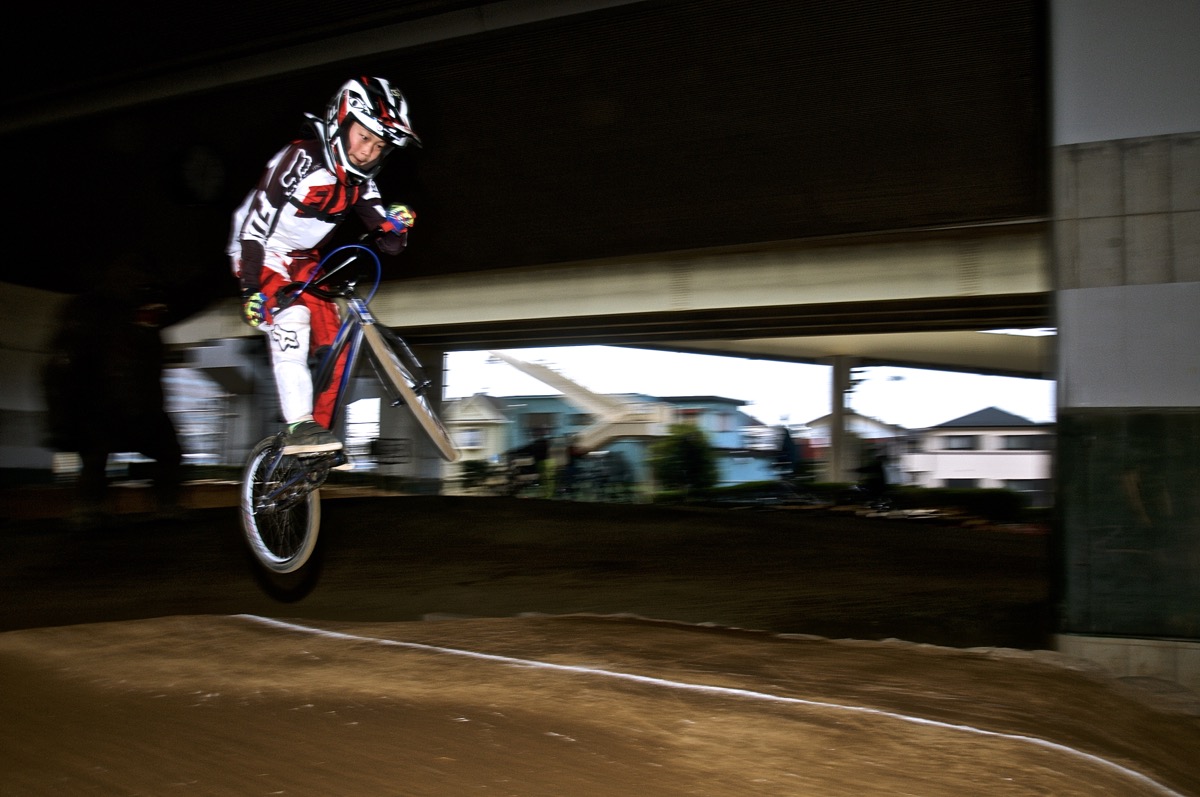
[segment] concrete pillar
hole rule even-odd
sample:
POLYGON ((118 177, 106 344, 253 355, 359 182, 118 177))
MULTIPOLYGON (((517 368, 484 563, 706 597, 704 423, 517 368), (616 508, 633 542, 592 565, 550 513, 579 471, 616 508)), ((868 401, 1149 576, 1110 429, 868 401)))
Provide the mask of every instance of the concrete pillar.
POLYGON ((1061 627, 1064 632, 1200 640, 1200 606, 1194 586, 1200 575, 1200 393, 1200 207, 1200 132, 1060 146, 1053 151, 1056 181, 1054 234, 1058 328, 1058 448, 1057 477, 1062 539, 1061 627))
POLYGON ((1051 17, 1054 93, 1052 167, 1053 259, 1057 323, 1058 440, 1055 596, 1059 614, 1057 648, 1104 664, 1116 674, 1161 677, 1200 690, 1200 607, 1195 586, 1200 578, 1200 334, 1200 112, 1194 77, 1200 70, 1200 18, 1192 1, 1132 4, 1116 0, 1054 0, 1051 17))
POLYGON ((846 432, 846 398, 851 386, 851 373, 856 361, 852 358, 844 356, 837 356, 830 359, 832 369, 831 392, 830 441, 825 480, 832 482, 843 482, 856 481, 850 472, 854 459, 852 453, 848 449, 852 439, 846 432))

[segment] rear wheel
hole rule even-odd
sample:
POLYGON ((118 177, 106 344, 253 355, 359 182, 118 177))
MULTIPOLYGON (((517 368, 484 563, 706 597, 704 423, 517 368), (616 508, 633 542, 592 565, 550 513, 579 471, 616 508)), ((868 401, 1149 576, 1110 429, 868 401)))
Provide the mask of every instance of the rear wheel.
POLYGON ((446 461, 455 462, 459 457, 459 453, 423 389, 419 389, 416 379, 399 354, 375 324, 367 324, 363 326, 364 339, 380 377, 410 409, 422 428, 446 461))
POLYGON ((243 533, 259 579, 268 592, 282 600, 295 600, 312 590, 319 568, 317 545, 320 517, 319 485, 328 471, 328 464, 280 454, 281 437, 273 436, 258 442, 248 458, 241 485, 240 510, 243 533))

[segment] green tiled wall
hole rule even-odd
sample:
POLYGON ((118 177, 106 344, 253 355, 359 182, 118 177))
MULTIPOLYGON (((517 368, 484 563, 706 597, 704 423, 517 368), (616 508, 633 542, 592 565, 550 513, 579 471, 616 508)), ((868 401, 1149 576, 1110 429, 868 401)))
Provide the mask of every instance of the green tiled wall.
POLYGON ((1059 409, 1058 425, 1059 552, 1062 558, 1059 578, 1060 630, 1066 633, 1200 639, 1200 409, 1059 409))

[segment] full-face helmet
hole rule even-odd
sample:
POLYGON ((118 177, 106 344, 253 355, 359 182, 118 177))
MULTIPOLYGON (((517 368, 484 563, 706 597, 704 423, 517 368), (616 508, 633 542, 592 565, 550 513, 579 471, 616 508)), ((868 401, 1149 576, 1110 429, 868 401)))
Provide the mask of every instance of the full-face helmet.
POLYGON ((310 114, 309 119, 324 145, 326 164, 343 184, 354 185, 374 177, 381 169, 384 157, 394 149, 412 144, 420 146, 421 142, 409 123, 407 102, 400 91, 383 78, 359 77, 346 82, 329 102, 323 123, 310 114), (353 120, 385 141, 387 145, 383 154, 368 166, 357 166, 348 158, 346 136, 353 120))

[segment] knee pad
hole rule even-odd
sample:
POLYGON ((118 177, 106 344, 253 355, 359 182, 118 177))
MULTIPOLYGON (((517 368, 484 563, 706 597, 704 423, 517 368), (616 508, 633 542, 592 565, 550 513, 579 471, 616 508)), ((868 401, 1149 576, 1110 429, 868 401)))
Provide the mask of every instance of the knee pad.
POLYGON ((277 363, 286 362, 307 364, 310 335, 310 314, 308 308, 301 305, 293 305, 277 315, 273 324, 266 330, 273 361, 277 363))

